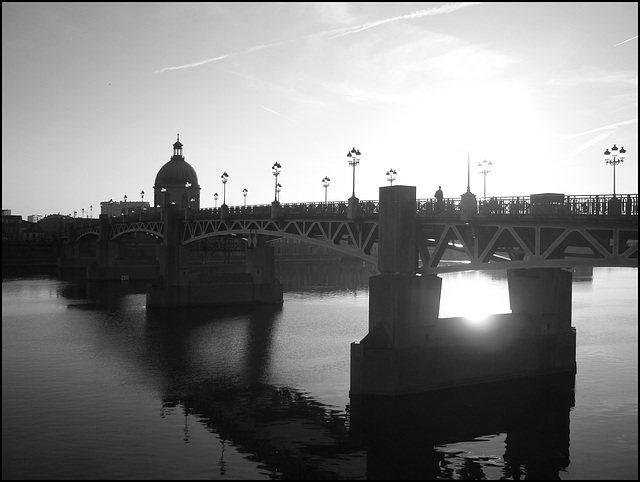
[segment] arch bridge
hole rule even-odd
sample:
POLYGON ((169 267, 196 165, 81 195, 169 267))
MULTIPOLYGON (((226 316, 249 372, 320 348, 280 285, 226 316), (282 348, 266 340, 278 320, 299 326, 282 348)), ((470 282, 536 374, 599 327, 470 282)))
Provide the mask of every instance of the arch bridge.
MULTIPOLYGON (((416 264, 422 273, 431 274, 468 270, 498 270, 516 268, 552 268, 624 266, 638 267, 638 194, 614 197, 603 195, 584 195, 540 194, 538 195, 482 199, 465 212, 464 197, 446 199, 439 204, 432 199, 415 199, 416 264)), ((376 264, 378 260, 379 201, 360 201, 355 210, 350 212, 346 204, 339 202, 253 205, 189 210, 180 213, 180 244, 185 246, 208 238, 231 237, 242 239, 248 248, 278 238, 291 238, 322 246, 376 264)), ((111 242, 130 233, 143 233, 162 240, 166 234, 162 210, 155 208, 132 216, 109 219, 108 238, 111 242)), ((100 236, 100 224, 90 223, 80 227, 71 236, 76 243, 87 236, 100 236)), ((226 249, 242 249, 236 242, 233 247, 227 242, 226 249)))

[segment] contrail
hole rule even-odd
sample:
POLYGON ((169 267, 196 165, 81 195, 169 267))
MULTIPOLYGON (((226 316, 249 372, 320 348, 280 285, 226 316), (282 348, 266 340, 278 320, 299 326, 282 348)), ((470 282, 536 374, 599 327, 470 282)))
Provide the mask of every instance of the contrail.
POLYGON ((467 2, 455 4, 445 5, 438 7, 416 11, 408 14, 372 22, 358 26, 341 29, 339 30, 348 30, 329 38, 334 39, 343 36, 363 31, 376 26, 400 20, 419 18, 427 16, 449 13, 453 12, 457 10, 482 3, 483 2, 467 2))
POLYGON ((274 114, 286 119, 287 120, 296 124, 298 124, 297 122, 281 114, 266 107, 262 105, 260 105, 258 106, 274 114))
POLYGON ((591 134, 600 131, 613 129, 622 126, 637 123, 638 119, 633 119, 612 124, 600 127, 583 132, 562 137, 558 140, 563 140, 575 138, 580 137, 584 135, 591 134))
MULTIPOLYGON (((330 39, 334 39, 343 36, 360 32, 376 26, 400 20, 408 19, 421 18, 427 16, 449 13, 470 6, 481 4, 483 2, 463 2, 429 9, 425 9, 417 11, 404 15, 367 23, 357 26, 339 28, 308 35, 302 38, 302 40, 307 39, 331 35, 330 39)), ((248 53, 259 50, 263 50, 299 41, 300 39, 284 42, 279 42, 251 47, 242 51, 225 54, 209 59, 204 60, 189 64, 171 67, 167 67, 156 71, 155 73, 161 73, 172 70, 177 70, 196 67, 212 62, 248 53)))
POLYGON ((196 67, 212 62, 225 59, 231 57, 248 53, 259 50, 263 50, 285 44, 287 42, 278 42, 271 44, 254 46, 240 52, 230 53, 226 54, 213 58, 189 64, 179 66, 171 67, 164 68, 155 72, 156 73, 162 73, 166 71, 183 69, 187 68, 196 67))
POLYGON ((614 46, 618 46, 625 43, 638 38, 638 36, 635 36, 631 38, 619 43, 614 45, 614 46))
MULTIPOLYGON (((567 162, 571 160, 578 154, 588 148, 600 142, 609 136, 613 132, 606 132, 595 137, 589 140, 572 150, 568 156, 567 162)), ((564 162, 560 163, 564 165, 564 162)))

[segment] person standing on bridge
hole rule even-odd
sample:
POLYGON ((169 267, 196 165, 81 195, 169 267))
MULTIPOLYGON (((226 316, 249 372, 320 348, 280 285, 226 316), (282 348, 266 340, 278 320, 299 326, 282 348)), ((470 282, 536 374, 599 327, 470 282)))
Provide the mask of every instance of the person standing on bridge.
POLYGON ((436 200, 436 212, 442 212, 443 208, 443 192, 441 188, 441 186, 439 186, 437 191, 435 192, 434 196, 436 200))

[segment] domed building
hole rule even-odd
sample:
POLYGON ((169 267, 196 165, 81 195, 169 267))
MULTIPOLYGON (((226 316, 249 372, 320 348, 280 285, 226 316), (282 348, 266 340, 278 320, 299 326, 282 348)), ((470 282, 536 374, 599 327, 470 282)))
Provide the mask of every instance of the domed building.
POLYGON ((179 140, 179 135, 178 133, 177 140, 173 145, 173 154, 169 161, 163 165, 156 175, 154 186, 154 206, 158 206, 162 207, 166 204, 176 204, 180 209, 189 207, 193 209, 200 209, 200 187, 195 169, 185 160, 182 150, 183 145, 179 140))

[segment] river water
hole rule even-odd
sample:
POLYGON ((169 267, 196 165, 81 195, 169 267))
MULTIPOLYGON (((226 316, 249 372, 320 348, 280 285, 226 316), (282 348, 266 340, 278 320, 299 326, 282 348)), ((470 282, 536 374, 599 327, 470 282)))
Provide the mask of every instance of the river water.
MULTIPOLYGON (((359 263, 280 266, 277 271, 285 290, 283 307, 273 308, 146 311, 143 282, 89 284, 45 275, 2 276, 2 479, 266 479, 538 479, 638 479, 638 269, 596 268, 591 279, 573 281, 573 325, 577 331, 577 373, 575 378, 508 385, 413 398, 400 405, 380 401, 360 405, 349 400, 350 343, 359 341, 367 334, 369 268, 359 263)), ((444 275, 440 317, 465 316, 482 324, 482 314, 509 312, 506 272, 458 272, 444 275)))

